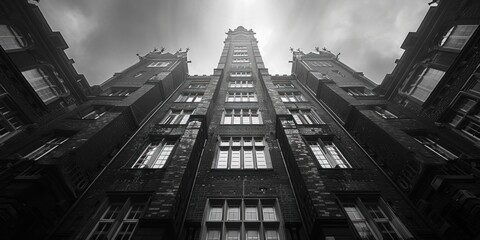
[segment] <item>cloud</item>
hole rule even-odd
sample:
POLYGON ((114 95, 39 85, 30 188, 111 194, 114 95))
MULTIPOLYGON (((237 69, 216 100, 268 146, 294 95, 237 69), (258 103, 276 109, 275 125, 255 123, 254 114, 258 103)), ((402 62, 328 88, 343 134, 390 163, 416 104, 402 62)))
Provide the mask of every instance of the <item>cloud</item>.
POLYGON ((49 0, 40 2, 40 7, 52 28, 62 33, 70 47, 66 53, 75 60, 78 72, 83 73, 91 84, 98 84, 138 61, 135 54, 145 54, 154 48, 164 46, 169 51, 173 52, 180 48, 190 47, 189 58, 192 62, 189 66, 191 74, 211 74, 218 62, 227 30, 242 25, 255 31, 263 59, 272 74, 277 73, 282 74, 291 72, 289 47, 300 48, 306 52, 313 51, 315 46, 326 47, 334 52, 341 52, 341 60, 354 69, 361 71, 378 83, 393 69, 395 59, 400 57, 401 51, 400 46, 409 30, 414 32, 428 9, 427 1, 407 0, 365 0, 361 1, 343 0, 330 1, 306 0, 265 0, 259 1, 247 0, 231 1, 217 0, 191 1, 183 0, 176 1, 138 0, 87 0, 83 1, 69 0, 49 0))

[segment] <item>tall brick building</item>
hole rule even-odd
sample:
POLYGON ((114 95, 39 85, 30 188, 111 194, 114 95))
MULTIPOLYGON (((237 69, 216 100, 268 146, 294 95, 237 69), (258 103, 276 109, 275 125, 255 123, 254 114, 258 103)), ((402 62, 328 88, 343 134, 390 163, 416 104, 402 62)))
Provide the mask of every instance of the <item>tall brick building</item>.
POLYGON ((477 239, 480 215, 478 122, 479 98, 479 35, 480 3, 476 1, 437 1, 438 6, 432 7, 416 33, 410 33, 402 46, 406 50, 395 69, 379 86, 340 61, 336 55, 326 50, 307 53, 293 50, 292 75, 270 75, 262 59, 254 32, 241 26, 228 32, 219 62, 212 75, 192 76, 188 74, 187 50, 168 53, 156 50, 139 57, 139 61, 98 86, 89 87, 84 78, 76 73, 63 51, 66 45, 59 34, 51 31, 32 1, 11 1, 0 2, 0 33, 5 35, 2 42, 0 104, 1 118, 0 147, 0 232, 3 239, 146 239, 213 240, 394 239, 477 239), (37 87, 34 80, 48 83, 47 89, 37 87))
MULTIPOLYGON (((189 76, 184 72, 185 80, 173 82, 179 87, 166 101, 158 101, 154 111, 106 166, 62 220, 52 235, 52 239, 290 239, 437 239, 436 235, 405 195, 349 134, 329 108, 315 98, 315 94, 295 75, 271 76, 265 67, 253 31, 240 27, 227 32, 224 49, 212 76, 189 76)), ((319 66, 340 64, 332 53, 306 54, 303 59, 321 57, 312 63, 319 66)), ((144 70, 135 65, 128 69, 130 81, 144 70)), ((167 58, 155 64, 172 68, 178 67, 167 58)), ((363 77, 362 82, 372 89, 375 85, 363 77)))

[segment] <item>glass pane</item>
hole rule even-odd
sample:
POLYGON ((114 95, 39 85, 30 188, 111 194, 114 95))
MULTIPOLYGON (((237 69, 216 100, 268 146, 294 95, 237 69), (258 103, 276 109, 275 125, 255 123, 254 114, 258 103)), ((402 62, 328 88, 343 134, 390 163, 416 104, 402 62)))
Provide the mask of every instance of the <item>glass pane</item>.
POLYGON ((246 206, 248 207, 245 207, 245 220, 258 220, 258 216, 257 207, 253 206, 254 207, 250 206, 246 206))
POLYGON ((222 219, 223 208, 219 207, 213 207, 209 209, 211 210, 210 211, 208 220, 211 221, 221 221, 222 219))

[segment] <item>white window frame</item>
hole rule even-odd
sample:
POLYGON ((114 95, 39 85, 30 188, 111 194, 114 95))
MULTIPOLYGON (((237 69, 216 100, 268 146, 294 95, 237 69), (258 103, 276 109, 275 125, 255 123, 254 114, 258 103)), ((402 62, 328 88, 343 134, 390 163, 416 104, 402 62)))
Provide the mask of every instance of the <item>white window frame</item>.
POLYGON ((279 92, 280 97, 283 103, 284 102, 307 102, 307 99, 299 92, 279 92))
POLYGON ((22 74, 44 103, 49 103, 57 99, 61 96, 67 93, 64 86, 61 81, 56 81, 56 76, 52 72, 48 71, 41 67, 32 68, 27 70, 22 71, 22 74))
POLYGON ((405 226, 389 206, 382 198, 378 197, 376 201, 361 199, 363 198, 355 198, 354 202, 350 201, 343 204, 347 216, 350 220, 356 231, 362 239, 370 239, 371 236, 376 240, 384 239, 383 234, 394 234, 399 239, 413 239, 413 237, 405 226), (392 231, 386 232, 382 232, 381 224, 386 224, 391 227, 392 231), (366 225, 368 228, 359 229, 359 225, 366 225), (361 232, 365 232, 370 235, 361 234, 361 232), (375 209, 368 207, 374 205, 375 209), (375 212, 371 211, 375 210, 375 212))
POLYGON ((246 124, 263 124, 261 113, 258 109, 225 109, 222 114, 221 124, 235 125, 246 124))
POLYGON ((436 87, 443 77, 445 73, 444 71, 434 68, 426 67, 420 70, 422 71, 417 70, 415 73, 421 72, 419 74, 408 79, 408 80, 402 89, 402 92, 412 97, 421 102, 425 102, 436 87), (433 72, 433 75, 428 73, 433 72))
POLYGON ((25 158, 31 159, 35 160, 35 161, 40 159, 57 148, 64 143, 69 140, 69 137, 65 137, 58 136, 49 138, 51 140, 49 140, 41 146, 37 148, 33 151, 26 155, 25 154, 25 158))
POLYGON ((436 141, 432 138, 424 135, 420 136, 414 136, 414 139, 421 144, 439 156, 446 160, 453 160, 457 158, 459 157, 453 153, 442 146, 436 141))
POLYGON ((137 159, 131 168, 134 169, 158 169, 163 168, 171 156, 175 149, 176 141, 168 141, 164 139, 158 141, 153 141, 148 144, 144 149, 141 155, 137 159))
POLYGON ((214 169, 237 170, 247 170, 270 169, 271 165, 270 158, 267 145, 263 137, 227 137, 223 136, 218 138, 219 144, 217 147, 217 152, 213 167, 214 169))
POLYGON ((171 63, 169 62, 160 62, 156 61, 158 62, 153 62, 148 65, 147 67, 166 67, 171 63))
POLYGON ((296 125, 310 125, 321 124, 325 124, 321 118, 315 113, 315 111, 308 109, 288 109, 293 118, 296 125))
POLYGON ((225 102, 258 102, 258 100, 255 92, 228 92, 226 98, 225 102))
POLYGON ((190 117, 193 112, 193 109, 186 110, 182 109, 170 109, 161 122, 160 121, 161 124, 174 125, 174 124, 183 125, 187 124, 188 121, 190 117))
POLYGON ((398 117, 394 114, 384 108, 377 106, 375 106, 375 108, 374 112, 380 116, 385 119, 397 119, 398 117))
POLYGON ((235 58, 231 61, 234 63, 248 63, 251 61, 247 58, 235 58))
POLYGON ((311 64, 312 66, 321 67, 333 67, 333 65, 327 61, 312 61, 311 64))
POLYGON ((14 103, 0 84, 0 143, 4 139, 17 133, 21 130, 25 123, 24 122, 19 111, 14 103))
POLYGON ((322 168, 328 169, 337 168, 353 168, 338 147, 331 141, 316 139, 318 140, 314 140, 306 141, 315 158, 322 168))
POLYGON ((376 94, 369 89, 365 87, 345 87, 343 88, 347 93, 349 95, 355 97, 363 97, 376 96, 376 94))
POLYGON ((231 88, 252 88, 254 87, 253 82, 252 80, 236 80, 234 81, 229 81, 228 83, 228 87, 231 88))
POLYGON ((175 101, 176 102, 201 102, 201 101, 203 97, 203 93, 200 93, 192 92, 190 93, 183 93, 179 94, 179 95, 175 101))
POLYGON ((252 75, 252 73, 251 72, 241 71, 232 71, 230 74, 231 77, 251 77, 252 75))
POLYGON ((26 38, 17 32, 12 26, 3 24, 0 24, 0 44, 5 51, 24 49, 28 47, 29 45, 26 38))
POLYGON ((478 27, 478 25, 456 25, 449 29, 449 31, 445 34, 440 43, 440 46, 444 48, 459 50, 463 49, 463 48, 474 33, 478 27), (463 32, 468 34, 466 34, 460 35, 459 32, 463 32))

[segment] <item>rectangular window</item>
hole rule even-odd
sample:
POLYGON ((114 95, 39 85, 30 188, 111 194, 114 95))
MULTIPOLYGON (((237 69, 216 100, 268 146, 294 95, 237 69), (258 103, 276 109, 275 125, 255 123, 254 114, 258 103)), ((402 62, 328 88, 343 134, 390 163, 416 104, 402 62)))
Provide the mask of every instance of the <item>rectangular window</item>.
POLYGON ((37 160, 38 160, 57 148, 64 143, 69 139, 69 137, 57 136, 53 136, 55 137, 51 137, 47 138, 45 143, 33 151, 23 157, 30 159, 37 160))
POLYGON ((289 109, 289 111, 292 115, 296 124, 299 125, 309 125, 320 124, 324 124, 324 123, 319 116, 312 111, 307 109, 289 109))
POLYGON ((247 81, 237 80, 235 81, 229 81, 228 87, 231 88, 254 88, 253 81, 247 81))
POLYGON ((262 137, 221 137, 218 149, 216 161, 214 168, 221 169, 264 169, 268 168, 267 163, 270 164, 270 160, 268 159, 266 154, 267 150, 264 141, 262 137))
POLYGON ((377 114, 383 118, 386 119, 394 119, 398 118, 398 117, 389 111, 381 107, 377 106, 375 106, 375 110, 374 110, 376 114, 377 114))
POLYGON ((434 139, 427 136, 414 136, 414 139, 433 152, 440 156, 446 160, 452 160, 458 158, 458 156, 457 156, 450 151, 443 147, 434 140, 434 139))
POLYGON ((475 31, 478 26, 479 25, 457 25, 453 27, 452 27, 443 38, 440 44, 442 47, 460 50, 463 48, 475 31))
POLYGON ((227 93, 226 102, 258 102, 256 94, 253 92, 229 92, 227 93))
POLYGON ((260 112, 258 109, 226 109, 224 110, 222 119, 221 124, 262 124, 262 120, 260 112))
POLYGON ((334 66, 330 63, 326 61, 313 61, 309 63, 313 66, 320 67, 330 67, 334 66))
POLYGON ((295 88, 293 84, 288 82, 289 83, 283 82, 274 82, 274 86, 277 88, 295 88))
POLYGON ((349 95, 356 97, 361 97, 376 96, 376 94, 371 91, 371 90, 364 87, 344 87, 341 89, 344 89, 347 93, 349 95))
POLYGON ((94 106, 93 109, 89 110, 84 114, 81 117, 81 119, 86 120, 94 120, 98 119, 102 116, 107 112, 107 107, 103 106, 94 106))
POLYGON ((235 63, 248 63, 251 61, 247 58, 234 58, 232 62, 235 63))
POLYGON ((417 71, 418 75, 415 76, 410 79, 407 84, 403 87, 402 91, 407 94, 413 97, 422 102, 426 100, 442 78, 445 73, 444 71, 439 70, 431 68, 424 68, 417 71))
POLYGON ((161 124, 166 124, 171 125, 176 124, 183 125, 187 124, 189 118, 193 111, 194 110, 179 110, 171 109, 166 116, 161 122, 161 124))
POLYGON ((95 225, 86 238, 87 240, 110 239, 131 239, 138 225, 141 216, 145 207, 146 201, 139 201, 137 198, 134 202, 132 198, 128 198, 123 200, 108 203, 98 219, 96 221, 95 225))
POLYGON ((61 82, 56 81, 56 77, 51 73, 53 72, 47 70, 43 68, 35 68, 30 70, 22 71, 23 75, 41 99, 45 103, 55 99, 66 93, 66 90, 61 82))
MULTIPOLYGON (((21 115, 13 101, 5 94, 2 95, 1 91, 0 93, 0 140, 19 131, 24 124, 24 120, 23 122, 21 115)), ((0 91, 3 90, 2 86, 0 84, 0 91)))
POLYGON ((284 102, 304 102, 308 101, 306 99, 301 93, 297 92, 279 92, 280 97, 283 103, 284 102))
POLYGON ((205 89, 207 85, 207 83, 191 83, 188 87, 188 88, 195 89, 205 89))
POLYGON ((413 237, 386 203, 380 197, 376 202, 369 199, 357 198, 353 200, 347 201, 343 204, 345 212, 361 239, 369 240, 390 239, 412 239, 413 237))
MULTIPOLYGON (((468 97, 462 94, 451 108, 451 115, 449 120, 449 124, 453 127, 459 130, 458 132, 465 137, 471 140, 476 141, 480 141, 480 101, 479 97, 475 97, 476 92, 472 91, 474 94, 472 94, 468 97)), ((478 84, 477 78, 472 80, 474 80, 473 84, 478 84)), ((471 86, 475 87, 475 85, 470 84, 470 88, 467 90, 472 90, 471 86)))
POLYGON ((13 50, 25 48, 29 45, 28 44, 25 38, 16 31, 15 31, 13 27, 6 25, 0 25, 0 44, 4 50, 8 51, 9 50, 13 50))
POLYGON ((203 93, 183 93, 179 95, 175 101, 176 102, 201 102, 202 96, 203 98, 203 93))
POLYGON ((167 67, 169 64, 169 62, 153 62, 146 67, 167 67))
POLYGON ((204 226, 204 234, 202 239, 238 239, 249 240, 272 239, 280 239, 280 214, 278 214, 278 205, 275 199, 209 199, 206 206, 204 218, 202 226, 204 226), (259 215, 259 209, 263 209, 263 214, 259 215), (228 216, 223 219, 222 216, 228 216), (213 217, 215 220, 211 221, 213 217))
POLYGON ((132 167, 133 168, 163 168, 165 164, 172 152, 175 145, 175 141, 167 141, 165 139, 149 143, 140 156, 136 161, 132 167))
POLYGON ((234 52, 233 56, 235 57, 244 56, 248 56, 248 53, 246 52, 234 52))
POLYGON ((314 141, 308 141, 308 145, 309 145, 311 150, 318 162, 322 168, 351 168, 351 166, 336 145, 331 141, 327 141, 318 140, 314 141))
POLYGON ((232 77, 250 77, 252 76, 251 72, 237 71, 233 71, 235 72, 231 72, 230 75, 232 77))
POLYGON ((129 88, 117 87, 113 87, 106 90, 106 91, 101 94, 101 96, 122 97, 126 97, 128 96, 136 90, 136 88, 129 88))

